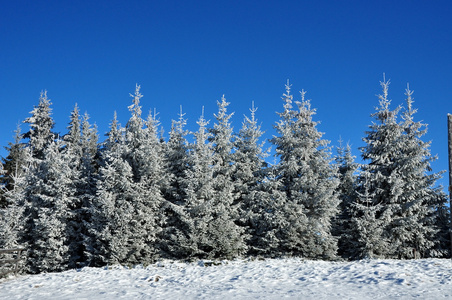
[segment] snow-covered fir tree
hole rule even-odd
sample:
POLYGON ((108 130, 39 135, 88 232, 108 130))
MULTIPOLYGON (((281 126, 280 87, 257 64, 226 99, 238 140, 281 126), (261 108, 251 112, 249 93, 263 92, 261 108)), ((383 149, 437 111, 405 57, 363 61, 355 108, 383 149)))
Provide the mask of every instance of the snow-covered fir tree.
POLYGON ((417 111, 413 106, 412 92, 407 86, 406 93, 406 108, 402 115, 403 120, 402 125, 403 131, 400 157, 397 161, 396 171, 401 178, 397 187, 400 191, 397 200, 400 205, 399 210, 395 213, 388 233, 391 243, 394 248, 393 258, 414 258, 430 256, 441 256, 441 252, 433 249, 439 249, 437 217, 445 205, 447 198, 440 186, 436 186, 436 182, 443 172, 432 174, 431 163, 438 158, 430 154, 430 142, 425 142, 421 139, 427 132, 427 125, 415 121, 414 116, 417 111))
POLYGON ((56 136, 53 132, 54 122, 51 116, 51 103, 44 91, 40 97, 38 106, 33 109, 31 117, 27 118, 24 122, 29 124, 30 128, 23 136, 27 141, 26 146, 23 173, 19 184, 15 185, 14 191, 10 196, 13 202, 21 204, 24 211, 23 222, 24 226, 22 231, 18 234, 20 244, 26 248, 27 264, 26 270, 35 273, 45 271, 54 271, 67 269, 69 262, 67 225, 69 217, 69 207, 73 203, 75 190, 70 178, 69 157, 61 152, 62 142, 55 140, 56 136))
POLYGON ((188 214, 186 209, 187 201, 187 195, 184 186, 187 180, 186 176, 189 169, 189 158, 188 154, 189 148, 188 142, 186 138, 188 132, 185 128, 187 123, 181 106, 178 120, 173 120, 169 135, 169 139, 165 149, 166 167, 166 172, 169 180, 169 184, 165 190, 165 203, 163 207, 165 215, 165 223, 162 229, 161 238, 166 243, 161 243, 162 247, 162 254, 167 257, 176 258, 185 258, 187 255, 185 248, 180 246, 185 243, 187 238, 186 234, 190 227, 188 214))
POLYGON ((92 204, 97 192, 97 185, 99 158, 98 138, 97 126, 89 124, 89 116, 86 112, 82 118, 81 129, 81 144, 82 154, 79 167, 80 173, 80 178, 77 189, 77 196, 80 200, 80 210, 78 216, 78 220, 80 228, 81 240, 81 249, 80 257, 81 265, 89 265, 91 249, 91 243, 89 231, 92 223, 92 204))
POLYGON ((212 143, 213 157, 213 182, 214 196, 211 205, 212 220, 208 225, 208 229, 211 235, 213 246, 211 253, 214 257, 219 257, 232 258, 242 255, 246 249, 246 245, 243 236, 244 229, 236 224, 236 221, 239 217, 239 205, 233 180, 234 171, 236 167, 233 160, 233 129, 230 122, 233 113, 227 114, 227 108, 229 104, 224 96, 217 102, 218 108, 218 112, 214 115, 217 121, 210 130, 211 134, 210 141, 212 143))
POLYGON ((90 247, 88 236, 88 228, 91 222, 90 209, 92 200, 95 195, 95 173, 96 166, 95 157, 97 153, 97 144, 98 140, 96 128, 89 124, 89 117, 87 113, 82 117, 80 116, 78 106, 76 105, 70 116, 70 122, 68 128, 68 133, 64 136, 65 144, 64 153, 69 156, 70 163, 70 167, 72 171, 72 182, 76 189, 75 200, 71 207, 72 217, 67 224, 70 235, 69 251, 71 256, 70 267, 80 267, 89 261, 87 248, 90 247))
POLYGON ((139 191, 142 198, 141 202, 137 203, 137 210, 140 211, 140 207, 143 214, 141 222, 141 228, 139 228, 139 233, 145 241, 146 261, 151 262, 155 260, 160 254, 162 248, 165 241, 160 239, 161 229, 164 225, 166 221, 163 209, 165 201, 164 196, 164 192, 169 185, 169 176, 165 171, 165 155, 164 148, 165 144, 162 140, 162 136, 159 134, 159 130, 160 123, 155 112, 150 112, 147 119, 144 131, 144 141, 140 156, 143 159, 142 168, 140 172, 139 191))
POLYGON ((183 189, 181 189, 181 178, 185 177, 186 170, 188 169, 188 143, 186 139, 188 132, 185 128, 187 122, 184 118, 184 114, 181 107, 178 120, 172 120, 172 124, 166 149, 167 172, 170 177, 170 185, 165 194, 166 198, 172 203, 183 203, 185 198, 183 189))
POLYGON ((317 123, 312 118, 316 111, 311 108, 310 101, 305 99, 305 92, 301 91, 301 102, 296 101, 297 110, 293 110, 292 105, 293 97, 290 93, 290 86, 287 82, 286 91, 283 95, 284 111, 278 114, 280 118, 275 127, 279 135, 274 137, 270 140, 276 147, 276 154, 280 160, 275 170, 282 181, 281 187, 287 199, 286 210, 287 226, 283 231, 281 246, 288 255, 300 255, 304 257, 317 259, 324 258, 328 259, 335 257, 337 249, 337 241, 331 232, 331 225, 332 219, 337 213, 338 199, 335 191, 338 184, 335 167, 331 163, 331 157, 328 146, 328 141, 322 139, 322 134, 316 129, 317 123))
POLYGON ((63 138, 67 145, 71 148, 71 152, 73 152, 75 156, 80 157, 81 157, 81 145, 80 147, 81 139, 81 123, 79 109, 77 104, 75 104, 74 108, 71 113, 70 117, 70 121, 68 127, 67 126, 68 132, 63 138))
POLYGON ((268 155, 268 151, 263 150, 264 142, 259 141, 263 133, 256 117, 257 108, 254 108, 254 101, 251 110, 251 117, 245 116, 242 123, 242 127, 239 131, 234 142, 235 150, 233 154, 234 168, 232 176, 235 190, 236 202, 239 209, 238 220, 238 224, 245 228, 245 236, 248 248, 250 253, 255 254, 261 253, 264 242, 257 241, 260 237, 260 233, 265 225, 262 224, 261 219, 264 213, 262 205, 263 197, 262 185, 265 178, 265 169, 267 166, 265 159, 268 155))
POLYGON ((160 143, 156 130, 156 121, 154 116, 149 117, 146 128, 142 128, 145 124, 141 117, 141 108, 139 104, 141 96, 140 88, 137 84, 133 99, 133 104, 128 108, 131 112, 131 117, 124 129, 119 128, 115 117, 112 123, 105 148, 102 152, 102 164, 99 171, 99 178, 97 186, 97 194, 93 211, 93 218, 97 225, 91 229, 92 235, 97 239, 93 248, 94 255, 97 260, 96 264, 115 263, 129 264, 150 263, 155 259, 158 245, 156 238, 160 228, 156 225, 157 213, 163 201, 161 189, 161 182, 163 177, 163 160, 160 149, 160 143))
POLYGON ((197 131, 193 133, 194 137, 194 142, 189 144, 188 161, 188 168, 185 172, 185 176, 181 178, 181 187, 186 198, 185 211, 187 218, 180 228, 182 233, 179 237, 179 252, 184 256, 188 258, 208 258, 211 248, 210 236, 206 227, 211 220, 210 207, 213 197, 213 182, 212 159, 212 145, 207 141, 210 136, 207 128, 208 122, 204 117, 204 109, 197 123, 199 127, 197 131))
POLYGON ((98 174, 95 188, 96 192, 89 209, 90 219, 86 238, 88 246, 85 253, 87 260, 87 265, 92 266, 102 266, 117 261, 112 256, 110 250, 110 241, 112 233, 111 230, 115 229, 116 224, 108 224, 114 221, 109 219, 114 214, 116 202, 116 196, 120 191, 129 190, 124 184, 117 180, 115 181, 117 173, 127 179, 131 176, 127 170, 124 174, 119 172, 131 167, 120 164, 123 162, 122 155, 124 144, 124 138, 123 129, 119 123, 115 112, 114 117, 110 124, 109 130, 106 135, 107 139, 101 144, 100 151, 98 174))
MULTIPOLYGON (((42 193, 53 193, 42 190, 44 185, 58 177, 52 178, 52 174, 42 174, 46 171, 38 172, 41 166, 45 166, 46 155, 51 156, 51 153, 56 151, 55 140, 56 135, 52 130, 54 126, 50 99, 48 99, 45 91, 40 94, 39 104, 30 112, 31 116, 23 122, 29 124, 29 131, 22 135, 19 126, 16 132, 15 140, 8 150, 9 154, 4 161, 7 170, 6 185, 6 201, 10 207, 3 215, 4 233, 9 235, 4 245, 18 245, 26 247, 30 244, 34 245, 33 239, 43 240, 42 231, 50 230, 50 224, 44 225, 48 228, 38 228, 34 225, 40 221, 35 219, 40 205, 38 200, 42 193), (22 137, 26 139, 25 143, 21 141, 22 137), (51 145, 54 149, 48 149, 51 145)), ((26 270, 34 272, 50 269, 56 269, 58 262, 50 262, 53 253, 49 250, 49 257, 42 259, 38 259, 28 256, 26 270), (48 262, 54 266, 45 266, 48 262)), ((27 252, 39 257, 44 254, 27 247, 27 252)), ((55 252, 64 252, 64 245, 55 252)), ((50 169, 55 170, 55 164, 50 169)), ((54 241, 49 237, 49 242, 54 241)), ((64 240, 64 234, 60 238, 64 240)))
MULTIPOLYGON (((364 204, 356 206, 365 210, 364 212, 356 212, 357 216, 367 217, 366 211, 372 211, 374 220, 373 223, 384 229, 378 231, 384 235, 377 239, 370 245, 361 245, 358 247, 367 249, 362 255, 369 257, 391 257, 394 252, 392 245, 388 244, 388 229, 390 228, 394 215, 400 208, 400 203, 398 199, 401 193, 403 193, 400 174, 396 171, 398 159, 401 157, 403 127, 398 123, 397 116, 402 107, 398 106, 394 111, 389 108, 391 102, 388 98, 388 93, 389 81, 384 80, 381 84, 383 90, 383 94, 378 96, 380 105, 376 108, 376 112, 371 115, 375 120, 366 132, 366 137, 362 138, 366 145, 360 148, 362 157, 364 161, 369 161, 361 166, 365 179, 361 178, 359 182, 362 182, 360 193, 364 195, 364 191, 370 195, 364 204), (381 240, 381 244, 377 243, 381 240)), ((358 224, 362 221, 357 220, 358 224)))
POLYGON ((71 234, 68 230, 68 223, 73 217, 70 209, 75 201, 75 187, 72 182, 72 171, 69 166, 70 164, 69 157, 61 151, 62 145, 61 141, 51 142, 43 152, 43 160, 37 160, 30 156, 30 167, 25 175, 24 201, 25 205, 25 226, 23 244, 26 248, 27 266, 28 271, 34 273, 60 271, 67 269, 70 263, 69 247, 71 234))
POLYGON ((351 146, 348 144, 344 147, 341 139, 337 148, 337 154, 335 158, 335 162, 338 168, 338 172, 339 184, 337 188, 337 193, 340 201, 338 214, 334 220, 333 225, 333 234, 338 237, 338 254, 344 258, 349 258, 356 247, 356 239, 354 238, 355 228, 351 223, 352 217, 352 205, 355 203, 358 196, 356 192, 357 188, 357 173, 359 165, 355 162, 355 158, 352 154, 351 146))
POLYGON ((364 140, 367 145, 361 149, 363 159, 369 162, 361 167, 368 175, 365 188, 369 190, 372 197, 371 206, 378 205, 379 209, 375 216, 383 230, 381 240, 389 242, 382 246, 374 244, 379 250, 372 251, 375 256, 389 258, 403 259, 435 255, 434 249, 438 228, 435 222, 437 212, 441 211, 446 198, 441 191, 441 187, 435 187, 436 180, 440 177, 440 173, 431 173, 430 163, 435 159, 430 153, 428 142, 422 142, 421 137, 427 132, 424 124, 414 121, 413 117, 416 111, 412 106, 412 92, 407 88, 407 106, 402 116, 403 122, 396 121, 401 106, 392 111, 389 108, 388 91, 389 81, 381 82, 384 94, 379 96, 380 105, 372 116, 377 120, 370 127, 364 140))
POLYGON ((121 147, 122 143, 124 143, 124 129, 120 124, 117 117, 117 113, 115 110, 113 119, 111 122, 109 127, 109 131, 106 133, 107 139, 103 142, 101 146, 106 150, 111 151, 115 149, 113 148, 120 147, 121 147))

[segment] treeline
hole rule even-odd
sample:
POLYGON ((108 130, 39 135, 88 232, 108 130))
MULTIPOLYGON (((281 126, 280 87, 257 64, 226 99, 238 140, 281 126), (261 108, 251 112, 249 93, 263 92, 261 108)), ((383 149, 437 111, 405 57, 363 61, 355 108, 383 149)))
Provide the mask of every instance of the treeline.
POLYGON ((137 85, 130 108, 131 117, 123 128, 114 116, 105 141, 99 142, 96 127, 89 123, 89 115, 81 116, 77 105, 72 112, 65 136, 55 135, 50 102, 46 93, 42 93, 38 104, 24 122, 30 128, 24 133, 18 128, 14 141, 7 146, 8 155, 3 159, 0 234, 0 248, 25 247, 26 259, 24 270, 31 273, 65 270, 69 268, 115 264, 147 264, 161 258, 186 260, 201 259, 230 259, 247 256, 266 257, 298 256, 310 259, 412 258, 449 256, 449 209, 446 205, 447 197, 436 182, 442 173, 432 173, 430 164, 436 157, 431 155, 428 144, 420 138, 427 132, 426 125, 414 120, 415 110, 412 106, 412 91, 406 89, 406 106, 391 110, 388 98, 388 82, 384 80, 377 110, 371 115, 373 120, 363 139, 366 145, 360 149, 365 164, 356 163, 350 147, 341 145, 334 157, 328 144, 316 127, 315 110, 302 92, 300 101, 294 101, 288 83, 283 98, 283 106, 274 127, 277 133, 270 141, 274 147, 277 161, 273 166, 267 163, 268 152, 263 149, 262 134, 254 107, 243 121, 241 129, 233 133, 227 99, 221 98, 212 126, 201 114, 196 132, 187 132, 183 113, 172 124, 167 141, 159 134, 159 122, 153 113, 143 120, 140 102, 142 96, 137 85))

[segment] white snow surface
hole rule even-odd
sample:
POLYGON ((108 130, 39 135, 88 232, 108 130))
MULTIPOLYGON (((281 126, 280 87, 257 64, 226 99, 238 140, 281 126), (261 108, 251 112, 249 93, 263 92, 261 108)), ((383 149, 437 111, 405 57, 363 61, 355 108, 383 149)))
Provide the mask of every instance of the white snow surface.
POLYGON ((145 267, 139 266, 132 268, 117 266, 102 268, 85 268, 56 273, 11 277, 0 281, 0 299, 194 299, 342 299, 452 299, 452 261, 447 259, 395 260, 364 260, 353 262, 335 262, 313 261, 291 258, 289 259, 247 260, 223 261, 213 265, 203 261, 192 263, 186 263, 170 261, 164 261, 145 267))

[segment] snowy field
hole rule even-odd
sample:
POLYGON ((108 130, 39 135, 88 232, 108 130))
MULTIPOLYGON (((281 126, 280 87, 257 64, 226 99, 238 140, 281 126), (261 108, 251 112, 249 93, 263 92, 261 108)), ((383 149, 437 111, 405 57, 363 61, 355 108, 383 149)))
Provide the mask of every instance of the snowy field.
POLYGON ((146 267, 126 268, 117 266, 108 268, 86 268, 58 273, 52 273, 36 275, 27 275, 0 280, 0 299, 7 299, 229 299, 371 299, 452 299, 452 261, 444 259, 433 259, 402 261, 392 260, 366 260, 355 262, 337 262, 307 261, 300 259, 275 259, 273 260, 239 261, 226 261, 214 266, 205 262, 185 263, 165 261, 146 267))

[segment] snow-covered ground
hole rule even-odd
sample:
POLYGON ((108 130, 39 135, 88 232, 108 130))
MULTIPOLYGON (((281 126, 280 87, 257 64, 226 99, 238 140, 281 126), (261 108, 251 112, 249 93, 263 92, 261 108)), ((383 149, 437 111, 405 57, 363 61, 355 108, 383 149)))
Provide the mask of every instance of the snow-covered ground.
POLYGON ((146 267, 127 268, 116 266, 108 268, 86 268, 58 273, 51 273, 36 275, 26 275, 0 280, 0 299, 194 299, 324 299, 452 299, 452 261, 444 259, 432 259, 401 261, 395 260, 366 260, 354 262, 336 262, 308 261, 300 259, 273 259, 271 260, 258 260, 226 261, 214 266, 203 262, 187 263, 165 261, 146 267))

